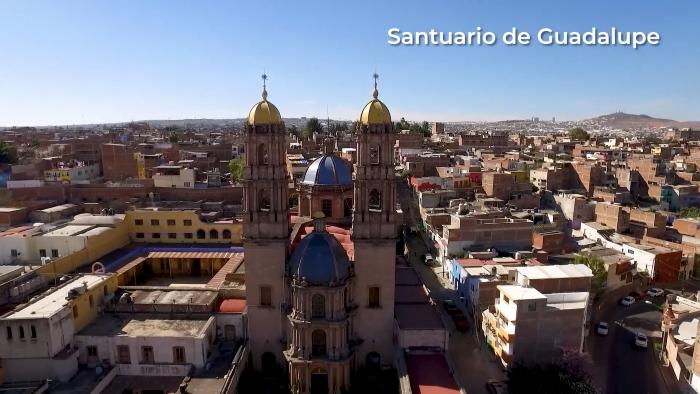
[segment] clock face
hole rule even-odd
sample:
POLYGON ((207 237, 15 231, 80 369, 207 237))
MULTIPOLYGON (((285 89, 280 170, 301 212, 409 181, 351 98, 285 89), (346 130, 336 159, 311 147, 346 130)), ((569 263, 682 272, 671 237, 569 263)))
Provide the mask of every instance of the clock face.
POLYGON ((379 159, 380 161, 379 154, 379 148, 378 146, 374 146, 370 148, 369 157, 370 155, 370 163, 373 164, 379 164, 379 159))

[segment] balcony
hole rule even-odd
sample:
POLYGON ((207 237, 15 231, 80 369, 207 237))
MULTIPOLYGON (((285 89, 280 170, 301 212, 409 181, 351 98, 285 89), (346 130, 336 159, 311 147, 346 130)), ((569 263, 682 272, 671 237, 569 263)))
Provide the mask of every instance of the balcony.
POLYGON ((500 300, 496 305, 497 312, 502 315, 509 321, 515 321, 517 313, 517 306, 511 303, 506 303, 500 300))

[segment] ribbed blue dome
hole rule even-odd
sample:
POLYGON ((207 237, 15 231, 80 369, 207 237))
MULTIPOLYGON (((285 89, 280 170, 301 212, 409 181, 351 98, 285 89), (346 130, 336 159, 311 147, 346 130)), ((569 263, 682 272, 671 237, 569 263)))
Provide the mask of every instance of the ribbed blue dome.
POLYGON ((347 164, 339 157, 333 154, 328 154, 322 156, 311 163, 307 169, 302 184, 313 186, 352 186, 353 182, 350 170, 347 164))
POLYGON ((314 231, 303 238, 294 251, 290 258, 289 267, 291 276, 296 276, 300 279, 305 278, 306 282, 312 285, 327 285, 333 282, 338 283, 348 278, 350 271, 350 264, 346 252, 335 237, 324 231, 314 231))

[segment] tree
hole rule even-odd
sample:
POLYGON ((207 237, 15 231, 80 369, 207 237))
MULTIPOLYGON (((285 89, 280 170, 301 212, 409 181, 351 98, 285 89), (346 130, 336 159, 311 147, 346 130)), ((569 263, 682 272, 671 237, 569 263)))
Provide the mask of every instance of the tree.
POLYGON ((16 164, 18 160, 18 155, 16 147, 3 141, 0 141, 0 164, 16 164))
POLYGON ((287 130, 289 134, 294 136, 298 139, 301 139, 302 137, 302 133, 301 133, 296 125, 292 125, 288 127, 287 130))
POLYGON ((238 183, 243 175, 244 163, 242 158, 234 158, 229 163, 229 167, 231 175, 231 179, 232 183, 238 183))
POLYGON ((306 124, 304 131, 304 138, 306 139, 310 139, 312 138, 314 134, 322 133, 323 132, 323 128, 321 124, 318 119, 319 118, 313 118, 309 119, 306 124))
POLYGON ((589 140, 590 136, 585 130, 580 127, 577 127, 573 128, 568 131, 568 135, 572 140, 585 141, 589 140))
POLYGON ((598 293, 604 290, 606 286, 608 273, 603 260, 596 256, 586 253, 576 255, 573 263, 579 264, 583 264, 590 268, 593 274, 592 289, 594 293, 598 293))
POLYGON ((590 382, 590 377, 581 375, 569 370, 564 366, 552 364, 533 366, 527 367, 519 364, 515 364, 508 370, 508 392, 512 394, 527 394, 531 393, 548 394, 558 394, 562 393, 577 394, 594 394, 598 392, 590 382))
POLYGON ((694 207, 684 207, 680 209, 680 216, 684 218, 696 218, 700 217, 700 208, 694 207))

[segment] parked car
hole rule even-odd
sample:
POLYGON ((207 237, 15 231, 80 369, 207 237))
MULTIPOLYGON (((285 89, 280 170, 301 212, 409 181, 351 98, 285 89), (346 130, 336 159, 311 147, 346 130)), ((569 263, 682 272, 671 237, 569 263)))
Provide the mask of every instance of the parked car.
POLYGON ((425 265, 431 266, 434 262, 434 259, 432 255, 430 254, 425 254, 423 257, 423 261, 425 265))
POLYGON ((606 322, 601 322, 603 321, 597 323, 596 330, 597 334, 604 336, 607 336, 609 331, 608 323, 606 322))
POLYGON ((646 291, 646 294, 651 297, 656 297, 660 296, 664 294, 664 292, 662 289, 658 288, 651 288, 646 291))
POLYGON ((507 382, 491 379, 487 381, 486 385, 487 391, 491 394, 508 394, 507 382))
POLYGON ((646 349, 648 345, 648 340, 646 335, 640 332, 638 332, 635 337, 635 345, 640 348, 646 349))
POLYGON ((636 300, 640 300, 644 298, 644 295, 636 291, 633 291, 629 293, 630 294, 628 295, 636 300))
POLYGON ((461 311, 459 309, 453 300, 448 299, 442 301, 442 305, 445 310, 451 316, 461 311))
POLYGON ((461 332, 465 332, 469 330, 469 323, 465 315, 460 312, 459 313, 452 316, 456 329, 461 332))
POLYGON ((626 296, 621 299, 620 304, 624 306, 631 306, 637 300, 633 297, 629 296, 626 296))

